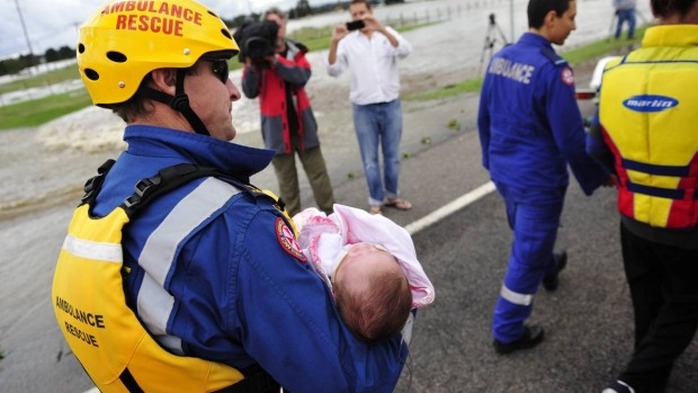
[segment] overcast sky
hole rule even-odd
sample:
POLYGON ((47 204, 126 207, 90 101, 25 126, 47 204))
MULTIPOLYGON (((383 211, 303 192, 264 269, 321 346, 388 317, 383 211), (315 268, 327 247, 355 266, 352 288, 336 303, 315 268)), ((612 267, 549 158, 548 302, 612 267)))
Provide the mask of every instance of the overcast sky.
MULTIPOLYGON (((49 48, 58 48, 67 45, 74 49, 77 38, 77 27, 82 23, 96 10, 107 2, 103 0, 0 0, 0 4, 4 15, 0 24, 0 59, 15 56, 20 53, 25 54, 29 53, 29 48, 22 27, 18 5, 25 24, 32 50, 36 54, 42 54, 49 48)), ((252 12, 259 13, 271 6, 277 6, 286 11, 297 4, 297 0, 198 0, 228 20, 241 14, 252 12)), ((311 7, 322 4, 331 0, 309 0, 311 7)))

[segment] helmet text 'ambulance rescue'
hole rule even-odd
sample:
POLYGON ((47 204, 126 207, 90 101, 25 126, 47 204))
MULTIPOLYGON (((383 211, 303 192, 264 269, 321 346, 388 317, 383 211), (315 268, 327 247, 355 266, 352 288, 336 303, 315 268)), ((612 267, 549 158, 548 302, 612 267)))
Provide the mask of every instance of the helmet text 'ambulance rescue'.
POLYGON ((154 14, 167 16, 168 17, 130 14, 128 15, 117 15, 115 28, 118 30, 130 30, 149 31, 157 33, 172 34, 182 37, 183 25, 184 21, 191 22, 201 26, 202 20, 202 14, 189 8, 175 5, 165 2, 161 2, 158 6, 155 1, 125 1, 119 2, 106 6, 101 13, 103 16, 108 14, 137 11, 154 14))

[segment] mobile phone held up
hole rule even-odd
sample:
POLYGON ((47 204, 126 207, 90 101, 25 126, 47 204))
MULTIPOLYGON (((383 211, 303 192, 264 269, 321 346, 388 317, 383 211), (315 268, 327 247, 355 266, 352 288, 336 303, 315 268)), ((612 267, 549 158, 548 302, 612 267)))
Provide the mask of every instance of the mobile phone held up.
POLYGON ((346 25, 347 30, 352 31, 361 29, 365 27, 365 24, 363 20, 359 19, 360 20, 356 20, 349 22, 347 22, 346 25))

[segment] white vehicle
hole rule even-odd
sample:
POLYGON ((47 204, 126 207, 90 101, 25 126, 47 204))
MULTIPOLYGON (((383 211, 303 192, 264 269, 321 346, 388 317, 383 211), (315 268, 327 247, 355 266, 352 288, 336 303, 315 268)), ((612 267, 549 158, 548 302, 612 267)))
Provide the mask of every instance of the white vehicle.
MULTIPOLYGON (((579 101, 589 100, 593 100, 594 110, 598 104, 598 95, 604 70, 608 62, 614 59, 620 58, 620 56, 607 56, 598 61, 594 69, 590 83, 588 88, 578 88, 575 92, 576 99, 579 101)), ((588 131, 593 117, 593 113, 587 116, 584 116, 584 123, 585 131, 588 131)))
POLYGON ((608 56, 599 60, 596 65, 593 72, 591 80, 589 84, 589 88, 583 89, 577 89, 575 93, 578 100, 585 100, 592 99, 597 100, 597 96, 600 88, 603 72, 608 62, 614 59, 620 58, 620 56, 608 56))

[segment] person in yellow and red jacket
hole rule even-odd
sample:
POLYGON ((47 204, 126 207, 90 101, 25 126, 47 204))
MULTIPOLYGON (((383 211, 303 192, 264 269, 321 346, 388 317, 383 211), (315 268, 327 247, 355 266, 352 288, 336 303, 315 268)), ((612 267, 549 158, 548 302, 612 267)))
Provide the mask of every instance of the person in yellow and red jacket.
POLYGON ((292 223, 275 199, 249 185, 249 178, 267 166, 275 152, 231 143, 236 134, 231 109, 242 94, 229 78, 228 60, 239 51, 226 25, 213 11, 193 0, 112 1, 97 10, 80 29, 77 56, 79 72, 94 104, 112 110, 125 121, 126 150, 98 170, 100 174, 87 183, 85 196, 74 214, 56 264, 51 299, 60 329, 75 356, 101 392, 235 392, 278 393, 281 385, 288 392, 393 392, 409 351, 400 333, 370 344, 357 339, 342 321, 329 289, 311 268, 298 245, 292 223))
POLYGON ((617 206, 621 216, 621 241, 625 272, 633 304, 635 331, 634 352, 624 371, 604 392, 617 393, 664 392, 667 386, 674 362, 691 342, 698 325, 698 113, 695 109, 698 104, 698 20, 698 0, 650 0, 653 13, 660 21, 659 25, 647 29, 640 48, 608 64, 603 75, 598 113, 587 142, 588 153, 616 171, 618 193, 617 206))
POLYGON ((331 213, 334 199, 331 183, 321 151, 317 125, 308 96, 304 88, 311 76, 311 67, 305 55, 308 50, 304 45, 286 38, 286 15, 277 8, 270 8, 263 16, 262 20, 274 22, 278 25, 275 53, 258 60, 251 56, 245 56, 242 83, 243 93, 249 98, 259 97, 260 103, 262 133, 265 147, 276 152, 272 162, 278 182, 280 196, 286 203, 287 209, 292 216, 301 210, 300 193, 295 157, 297 153, 307 175, 318 208, 327 214, 331 213))

